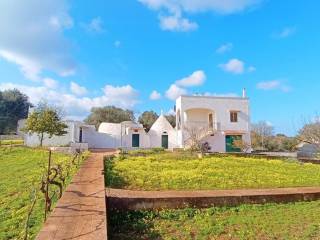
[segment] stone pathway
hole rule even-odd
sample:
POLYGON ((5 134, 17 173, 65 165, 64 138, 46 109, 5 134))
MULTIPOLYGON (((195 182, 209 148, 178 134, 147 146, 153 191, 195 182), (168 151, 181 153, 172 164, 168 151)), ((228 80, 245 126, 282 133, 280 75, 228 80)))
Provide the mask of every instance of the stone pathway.
POLYGON ((300 187, 296 188, 287 188, 265 189, 252 189, 230 190, 209 190, 181 191, 137 191, 106 188, 107 201, 109 208, 128 209, 134 210, 149 209, 177 208, 190 207, 231 206, 236 206, 242 204, 260 204, 272 202, 277 203, 283 203, 301 201, 308 201, 320 199, 320 187, 300 187))
POLYGON ((103 156, 114 153, 112 152, 97 152, 92 154, 83 164, 78 172, 74 177, 72 181, 63 194, 62 198, 58 201, 57 205, 47 220, 36 239, 39 240, 67 240, 71 239, 84 240, 103 240, 107 239, 105 193, 103 169, 103 156))

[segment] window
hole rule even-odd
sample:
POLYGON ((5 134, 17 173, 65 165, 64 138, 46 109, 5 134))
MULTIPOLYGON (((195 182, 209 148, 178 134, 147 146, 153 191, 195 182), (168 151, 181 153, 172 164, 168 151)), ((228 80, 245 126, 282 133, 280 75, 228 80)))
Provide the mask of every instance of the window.
POLYGON ((238 112, 236 111, 231 111, 230 114, 230 122, 238 122, 238 112))

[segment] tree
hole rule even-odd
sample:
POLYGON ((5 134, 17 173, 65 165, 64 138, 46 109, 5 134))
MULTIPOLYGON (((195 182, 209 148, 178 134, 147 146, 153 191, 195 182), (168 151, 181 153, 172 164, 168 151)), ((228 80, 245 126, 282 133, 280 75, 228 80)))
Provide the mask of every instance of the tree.
POLYGON ((185 144, 191 151, 195 151, 203 153, 205 152, 207 148, 204 147, 204 144, 207 145, 207 143, 203 142, 203 139, 207 136, 208 136, 209 131, 208 127, 204 127, 193 125, 188 125, 190 126, 185 126, 184 129, 186 131, 187 135, 187 139, 185 140, 185 144))
POLYGON ((95 125, 97 129, 101 123, 104 122, 115 123, 119 123, 125 121, 134 121, 134 115, 133 111, 127 110, 126 110, 112 106, 104 106, 106 107, 92 108, 91 111, 90 115, 84 120, 88 124, 95 125))
POLYGON ((173 114, 168 114, 170 115, 165 115, 166 118, 172 126, 174 129, 176 125, 176 116, 173 114))
POLYGON ((247 142, 241 139, 237 140, 234 140, 233 145, 234 148, 239 148, 241 151, 245 153, 249 153, 251 149, 251 144, 250 144, 247 142))
POLYGON ((11 134, 16 132, 17 128, 17 124, 18 120, 26 118, 28 114, 28 110, 31 105, 29 101, 27 96, 16 89, 11 90, 7 90, 2 92, 0 90, 0 134, 11 134))
POLYGON ((265 121, 261 121, 255 124, 252 124, 251 128, 252 130, 251 136, 252 144, 253 148, 260 148, 265 149, 266 147, 266 142, 267 138, 272 136, 274 130, 273 126, 269 124, 265 121))
POLYGON ((62 136, 68 133, 64 130, 68 127, 66 124, 62 122, 61 118, 61 114, 56 107, 50 106, 44 103, 40 103, 35 110, 31 113, 27 119, 25 126, 22 130, 25 132, 38 135, 41 147, 43 144, 44 134, 48 134, 49 138, 51 138, 55 135, 56 136, 62 136))
POLYGON ((158 117, 157 113, 155 113, 155 112, 151 110, 152 111, 146 111, 141 114, 138 119, 138 122, 142 124, 146 130, 148 132, 153 124, 157 119, 158 117))
POLYGON ((304 142, 307 143, 315 145, 320 149, 320 120, 318 117, 317 120, 313 122, 308 122, 310 123, 305 124, 299 132, 298 137, 299 140, 304 142))

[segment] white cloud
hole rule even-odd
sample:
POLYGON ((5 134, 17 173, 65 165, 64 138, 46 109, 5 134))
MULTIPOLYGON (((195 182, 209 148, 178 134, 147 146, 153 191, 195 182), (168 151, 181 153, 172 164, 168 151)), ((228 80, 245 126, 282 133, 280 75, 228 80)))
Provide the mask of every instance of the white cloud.
POLYGON ((276 38, 286 38, 294 34, 295 34, 296 30, 296 27, 285 27, 285 28, 281 30, 281 31, 274 34, 272 35, 276 38))
POLYGON ((261 0, 223 0, 225 1, 217 0, 201 0, 203 1, 195 0, 138 0, 142 3, 148 6, 149 8, 157 10, 164 8, 172 12, 173 11, 183 10, 183 11, 192 13, 199 12, 210 11, 221 14, 230 14, 242 11, 261 2, 261 0))
POLYGON ((206 79, 206 76, 204 72, 205 71, 199 70, 194 72, 189 76, 187 77, 176 81, 176 85, 182 87, 189 87, 202 85, 206 79))
POLYGON ((191 21, 185 18, 183 18, 179 15, 174 15, 172 16, 161 16, 159 17, 160 21, 160 25, 161 29, 165 30, 174 31, 179 31, 184 32, 196 30, 198 27, 197 23, 191 21))
POLYGON ((152 91, 149 97, 151 100, 157 100, 161 98, 161 94, 155 90, 153 91, 152 91))
POLYGON ((53 89, 56 89, 58 86, 58 82, 55 80, 51 78, 45 78, 42 80, 44 84, 47 88, 53 89))
MULTIPOLYGON (((170 23, 167 23, 167 26, 171 26, 171 28, 162 28, 168 30, 172 30, 183 29, 183 25, 184 27, 189 26, 184 30, 195 30, 197 27, 197 23, 191 22, 186 18, 183 17, 183 13, 195 13, 211 11, 212 12, 225 15, 243 11, 244 10, 256 5, 263 0, 223 0, 225 1, 217 0, 155 0, 137 0, 154 11, 167 12, 167 15, 172 17, 166 17, 170 23), (181 28, 173 27, 175 26, 180 26, 181 28)), ((160 21, 164 21, 163 20, 160 16, 160 21)), ((161 27, 164 25, 160 23, 161 27)))
POLYGON ((222 54, 226 52, 231 51, 233 47, 233 44, 231 43, 226 43, 222 45, 217 49, 216 48, 216 53, 222 54))
POLYGON ((235 74, 242 74, 244 71, 244 62, 238 59, 231 59, 226 63, 224 64, 220 64, 219 67, 225 71, 228 72, 235 74))
POLYGON ((57 90, 51 89, 45 86, 31 86, 19 84, 7 83, 0 83, 0 90, 5 90, 14 88, 18 89, 29 96, 31 102, 35 104, 44 99, 50 103, 61 106, 66 113, 66 114, 69 119, 71 115, 73 119, 82 119, 89 114, 91 107, 100 107, 108 105, 112 105, 124 108, 128 108, 131 109, 139 102, 138 97, 138 92, 133 88, 129 85, 123 86, 114 86, 108 85, 104 87, 102 95, 95 97, 80 97, 70 93, 57 90))
POLYGON ((101 18, 100 17, 96 17, 92 19, 91 19, 89 23, 83 23, 82 25, 88 32, 99 33, 103 33, 105 31, 103 26, 103 22, 101 18))
POLYGON ((257 84, 257 88, 263 90, 280 90, 284 92, 287 92, 291 90, 292 89, 288 86, 282 83, 282 80, 274 80, 270 81, 266 81, 260 82, 257 84))
POLYGON ((185 89, 181 88, 175 84, 172 84, 166 92, 165 94, 168 99, 172 100, 176 100, 179 96, 187 94, 187 91, 185 89))
POLYGON ((71 82, 70 85, 70 91, 74 94, 78 96, 82 96, 86 94, 87 93, 87 89, 85 87, 81 86, 74 82, 71 82))
POLYGON ((71 48, 71 44, 63 35, 63 31, 68 28, 72 27, 73 21, 68 12, 68 7, 65 0, 48 0, 44 1, 40 0, 21 1, 17 0, 2 0, 0 3, 1 14, 0 15, 0 56, 8 61, 19 65, 22 72, 26 78, 39 81, 41 80, 40 74, 44 70, 48 70, 56 73, 62 76, 74 74, 76 69, 76 65, 70 53, 71 48))
POLYGON ((132 107, 138 103, 139 101, 137 100, 138 96, 138 91, 134 89, 131 85, 119 86, 106 85, 103 90, 106 98, 110 99, 113 103, 114 105, 123 106, 128 106, 132 107))
POLYGON ((249 66, 247 70, 249 73, 257 71, 255 70, 257 69, 253 66, 249 66))
POLYGON ((119 48, 121 46, 121 42, 118 40, 114 42, 114 46, 117 48, 119 48))

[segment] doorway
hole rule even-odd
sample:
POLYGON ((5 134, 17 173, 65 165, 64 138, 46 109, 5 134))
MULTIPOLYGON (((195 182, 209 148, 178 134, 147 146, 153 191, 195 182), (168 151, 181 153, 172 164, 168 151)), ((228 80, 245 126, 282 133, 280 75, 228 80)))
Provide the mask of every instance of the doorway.
POLYGON ((162 135, 161 140, 161 144, 162 148, 167 149, 168 149, 168 135, 162 135))
POLYGON ((241 152, 241 149, 234 146, 234 142, 238 140, 242 140, 242 136, 240 135, 227 135, 226 138, 226 152, 241 152))
POLYGON ((132 134, 132 147, 138 148, 140 145, 140 135, 138 134, 132 134))

